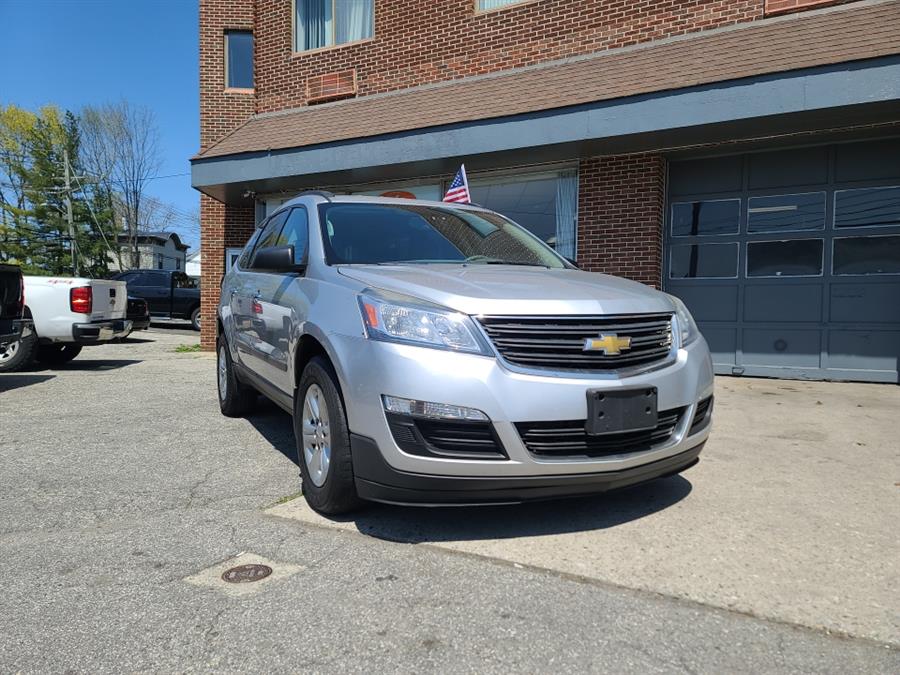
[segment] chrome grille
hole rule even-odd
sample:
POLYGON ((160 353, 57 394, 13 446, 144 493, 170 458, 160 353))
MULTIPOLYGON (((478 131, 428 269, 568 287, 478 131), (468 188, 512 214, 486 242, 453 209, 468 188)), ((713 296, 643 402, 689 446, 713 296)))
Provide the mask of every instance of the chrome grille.
POLYGON ((515 425, 527 449, 535 456, 559 458, 568 457, 596 457, 645 451, 664 443, 672 437, 685 410, 683 407, 659 412, 657 425, 654 429, 593 436, 586 433, 584 420, 515 423, 515 425))
POLYGON ((574 370, 615 370, 651 364, 668 358, 672 343, 671 313, 637 315, 525 317, 515 316, 483 316, 478 318, 485 332, 500 353, 509 362, 523 367, 574 370), (631 337, 631 347, 618 354, 607 355, 600 351, 584 351, 585 339, 598 338, 601 334, 631 337))

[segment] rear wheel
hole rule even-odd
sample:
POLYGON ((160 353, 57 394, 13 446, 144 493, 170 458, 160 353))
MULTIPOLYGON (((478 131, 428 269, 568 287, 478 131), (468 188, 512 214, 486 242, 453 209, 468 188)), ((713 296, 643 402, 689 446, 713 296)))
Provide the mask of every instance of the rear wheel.
POLYGON ((35 357, 38 362, 49 365, 60 365, 68 362, 75 358, 82 350, 82 345, 74 344, 52 344, 38 346, 35 357))
POLYGON ((37 337, 33 332, 30 335, 14 342, 8 343, 4 346, 0 346, 0 372, 13 372, 27 368, 33 361, 35 349, 37 342, 37 337))
POLYGON ((200 317, 200 307, 197 307, 192 311, 190 319, 194 330, 199 331, 201 330, 200 317))
POLYGON ((318 356, 310 360, 305 369, 295 396, 293 422, 303 485, 303 495, 314 510, 327 515, 335 515, 349 512, 362 504, 356 493, 350 448, 350 437, 343 404, 333 369, 326 359, 318 356))
POLYGON ((240 417, 248 413, 256 402, 256 392, 252 389, 238 380, 227 344, 224 336, 220 334, 217 343, 217 374, 218 398, 222 414, 229 417, 240 417))

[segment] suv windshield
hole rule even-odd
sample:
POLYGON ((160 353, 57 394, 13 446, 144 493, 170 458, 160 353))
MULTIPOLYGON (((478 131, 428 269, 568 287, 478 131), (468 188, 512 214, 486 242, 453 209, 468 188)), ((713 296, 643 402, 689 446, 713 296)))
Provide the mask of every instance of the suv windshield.
POLYGON ((563 268, 567 266, 559 256, 527 231, 495 213, 437 206, 339 202, 320 205, 320 220, 326 257, 328 264, 433 263, 509 264, 563 268))

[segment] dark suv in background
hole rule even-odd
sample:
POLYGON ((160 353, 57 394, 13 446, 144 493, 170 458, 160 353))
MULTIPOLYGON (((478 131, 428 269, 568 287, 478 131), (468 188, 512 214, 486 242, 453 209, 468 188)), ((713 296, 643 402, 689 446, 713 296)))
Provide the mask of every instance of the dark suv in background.
POLYGON ((126 281, 129 296, 145 299, 148 304, 151 317, 173 319, 190 319, 195 330, 200 330, 200 292, 198 280, 180 271, 166 270, 141 269, 119 273, 114 279, 126 281))

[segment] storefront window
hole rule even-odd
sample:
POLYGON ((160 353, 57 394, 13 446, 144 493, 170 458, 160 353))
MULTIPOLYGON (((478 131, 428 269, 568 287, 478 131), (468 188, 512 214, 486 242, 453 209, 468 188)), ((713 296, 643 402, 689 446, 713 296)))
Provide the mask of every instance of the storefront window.
POLYGON ((562 255, 574 259, 576 251, 575 241, 577 210, 577 172, 572 170, 559 172, 479 179, 470 179, 470 191, 473 202, 502 214, 524 227, 553 247, 562 255))

